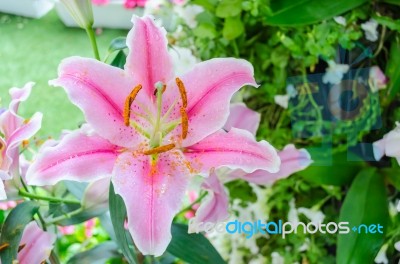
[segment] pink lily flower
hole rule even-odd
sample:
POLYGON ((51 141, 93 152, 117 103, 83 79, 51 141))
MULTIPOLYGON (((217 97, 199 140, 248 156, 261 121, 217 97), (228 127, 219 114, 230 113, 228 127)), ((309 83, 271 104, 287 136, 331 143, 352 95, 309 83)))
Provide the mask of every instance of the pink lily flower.
POLYGON ((48 258, 51 252, 54 243, 56 239, 56 235, 48 232, 46 232, 39 228, 36 222, 32 221, 25 227, 20 243, 22 249, 21 249, 17 255, 18 263, 23 264, 40 263, 44 263, 48 258))
MULTIPOLYGON (((204 230, 204 222, 217 223, 226 220, 229 216, 229 203, 228 194, 224 187, 223 183, 237 179, 242 179, 249 182, 261 185, 271 184, 280 179, 285 178, 296 172, 304 169, 310 165, 312 161, 308 152, 304 149, 297 150, 293 144, 289 144, 281 151, 278 154, 281 160, 281 166, 279 171, 272 173, 268 171, 260 169, 253 172, 249 173, 240 169, 224 171, 212 171, 209 177, 204 180, 202 188, 208 191, 208 195, 202 202, 196 213, 195 217, 190 220, 189 225, 189 232, 193 233, 197 233, 204 230)), ((259 125, 260 119, 260 114, 248 108, 243 104, 232 104, 231 107, 230 115, 224 127, 228 132, 233 127, 247 130, 255 135, 259 125)))
POLYGON ((58 229, 62 235, 69 235, 74 234, 75 230, 75 226, 73 225, 69 225, 71 226, 57 226, 58 229))
POLYGON ((127 42, 129 52, 124 71, 92 59, 76 57, 65 59, 60 65, 58 79, 51 81, 52 85, 64 87, 71 101, 82 110, 94 133, 88 134, 79 130, 64 136, 58 145, 43 149, 27 172, 28 184, 43 185, 53 184, 61 180, 91 181, 110 176, 117 194, 122 196, 127 208, 128 228, 137 247, 145 255, 162 255, 171 240, 171 225, 174 215, 179 211, 189 179, 196 174, 208 176, 210 169, 223 166, 250 172, 260 169, 275 172, 279 170, 280 161, 275 149, 265 141, 257 142, 252 134, 247 131, 233 128, 227 133, 222 128, 229 116, 229 103, 233 94, 245 85, 257 86, 253 76, 253 66, 246 61, 232 58, 214 59, 199 63, 190 71, 180 76, 174 75, 172 61, 167 49, 166 31, 156 26, 151 17, 140 18, 133 16, 134 28, 128 33, 127 42))
POLYGON ((28 83, 22 88, 10 88, 11 101, 9 107, 9 109, 1 113, 0 118, 0 200, 6 199, 6 194, 4 188, 3 180, 9 180, 13 177, 19 175, 19 148, 23 141, 27 140, 35 134, 41 127, 42 113, 35 113, 31 119, 26 120, 17 114, 20 102, 24 101, 28 98, 34 83, 28 83))

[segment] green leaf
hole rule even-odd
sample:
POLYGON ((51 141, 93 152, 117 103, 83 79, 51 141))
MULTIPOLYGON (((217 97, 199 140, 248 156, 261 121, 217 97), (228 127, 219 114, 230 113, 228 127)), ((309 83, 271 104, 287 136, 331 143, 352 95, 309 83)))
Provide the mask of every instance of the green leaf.
POLYGON ((121 50, 120 50, 115 57, 111 63, 111 65, 119 68, 123 69, 126 62, 126 57, 125 53, 121 50))
POLYGON ((294 26, 310 24, 325 20, 341 14, 370 1, 366 0, 339 0, 331 1, 309 0, 300 0, 296 1, 290 0, 280 0, 278 1, 271 1, 271 7, 273 15, 266 18, 265 21, 268 25, 289 26, 294 26))
POLYGON ((86 221, 95 217, 98 217, 102 215, 106 212, 107 212, 107 209, 103 208, 99 208, 94 209, 86 209, 83 211, 77 214, 76 214, 71 217, 58 222, 57 221, 57 225, 64 226, 74 225, 85 222, 86 221))
POLYGON ((205 9, 209 11, 214 12, 216 6, 218 2, 218 0, 192 0, 191 3, 197 5, 204 7, 205 9))
POLYGON ((389 55, 389 60, 386 67, 386 75, 390 80, 388 84, 388 88, 390 92, 390 99, 394 99, 398 93, 400 89, 400 59, 399 61, 400 55, 400 42, 397 38, 392 42, 389 55))
POLYGON ((10 213, 7 217, 1 231, 0 245, 9 244, 9 246, 4 249, 0 252, 1 259, 1 263, 6 264, 11 264, 17 257, 18 250, 21 238, 25 227, 28 223, 32 221, 33 215, 37 213, 39 209, 39 203, 31 201, 27 201, 17 205, 10 213))
POLYGON ((111 220, 114 228, 117 243, 122 252, 130 264, 137 263, 136 253, 134 248, 132 239, 129 233, 125 230, 124 225, 125 220, 127 215, 125 205, 121 197, 115 193, 114 188, 112 183, 110 183, 109 196, 109 204, 111 220))
POLYGON ((214 264, 225 263, 223 259, 209 241, 201 234, 188 234, 188 226, 181 224, 172 224, 172 239, 166 251, 186 262, 193 264, 207 264, 212 263, 214 264))
POLYGON ((223 37, 228 40, 232 40, 238 37, 243 34, 244 30, 244 26, 241 20, 240 16, 236 16, 238 17, 230 17, 225 19, 225 21, 223 29, 223 37))
POLYGON ((107 241, 92 248, 91 249, 77 254, 68 260, 67 264, 101 264, 106 263, 107 260, 111 258, 122 257, 120 256, 123 256, 118 253, 118 247, 114 242, 110 241, 107 241))
POLYGON ((387 27, 392 30, 395 30, 400 31, 400 20, 398 19, 396 20, 392 18, 386 16, 382 16, 372 15, 372 19, 373 17, 378 23, 387 27))
POLYGON ((236 16, 240 14, 242 10, 242 0, 222 0, 217 7, 216 12, 216 16, 221 18, 225 18, 232 17, 236 16))
POLYGON ((193 30, 193 34, 198 37, 201 38, 206 38, 213 39, 217 36, 217 32, 214 25, 211 23, 201 23, 194 29, 193 30))
POLYGON ((122 50, 127 48, 126 41, 126 37, 118 37, 112 40, 110 45, 108 49, 108 52, 111 53, 113 52, 122 50))
POLYGON ((87 183, 78 182, 72 181, 63 181, 64 184, 69 192, 78 199, 81 200, 85 191, 85 190, 88 185, 87 183))
POLYGON ((377 173, 376 169, 370 167, 363 170, 357 175, 348 192, 341 209, 339 220, 341 222, 349 222, 350 234, 338 234, 337 251, 337 264, 343 264, 372 263, 376 255, 383 243, 388 221, 388 209, 387 196, 383 177, 377 173), (361 233, 352 230, 353 226, 358 227, 362 224, 367 226, 374 225, 379 225, 383 226, 382 233, 378 233, 379 229, 375 229, 376 233, 366 233, 363 227, 361 233))
POLYGON ((351 182, 360 170, 364 164, 363 162, 353 161, 349 161, 347 152, 343 152, 337 153, 330 155, 329 150, 322 148, 314 149, 310 148, 308 150, 314 162, 307 168, 297 173, 305 179, 311 182, 324 185, 342 186, 351 182))

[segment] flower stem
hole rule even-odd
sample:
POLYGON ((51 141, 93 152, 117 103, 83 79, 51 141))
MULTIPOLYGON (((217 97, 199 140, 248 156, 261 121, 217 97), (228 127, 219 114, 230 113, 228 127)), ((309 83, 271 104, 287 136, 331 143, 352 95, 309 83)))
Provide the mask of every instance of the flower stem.
POLYGON ((191 209, 192 209, 193 206, 201 201, 207 194, 207 192, 205 192, 199 196, 196 200, 186 207, 176 214, 179 215, 191 209))
POLYGON ((79 204, 80 206, 80 202, 76 200, 63 199, 51 197, 46 196, 42 196, 30 193, 21 189, 20 191, 19 189, 19 195, 30 198, 38 200, 41 200, 53 202, 59 202, 71 204, 79 204))
POLYGON ((67 213, 51 219, 48 221, 46 221, 46 225, 48 226, 49 225, 54 224, 61 221, 72 217, 73 216, 78 214, 82 212, 83 211, 83 207, 81 207, 69 213, 67 213))
POLYGON ((92 27, 88 27, 87 29, 86 27, 86 32, 90 40, 94 54, 94 55, 97 60, 101 60, 100 59, 98 48, 94 31, 92 27))
MULTIPOLYGON (((46 231, 47 231, 46 225, 44 219, 41 214, 39 210, 37 213, 38 218, 43 230, 46 231)), ((25 190, 24 192, 30 194, 29 191, 28 187, 27 186, 21 176, 19 176, 20 180, 22 185, 25 190)))

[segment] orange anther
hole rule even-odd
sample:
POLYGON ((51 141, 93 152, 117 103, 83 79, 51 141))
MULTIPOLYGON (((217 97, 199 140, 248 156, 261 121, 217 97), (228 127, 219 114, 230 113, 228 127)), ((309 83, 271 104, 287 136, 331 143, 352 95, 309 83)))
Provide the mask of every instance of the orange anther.
POLYGON ((131 110, 131 106, 137 95, 142 88, 142 85, 139 84, 134 88, 128 96, 125 101, 123 114, 124 124, 127 126, 131 125, 130 124, 130 118, 131 110))
POLYGON ((148 155, 158 154, 161 153, 166 152, 174 148, 175 148, 175 144, 170 144, 162 146, 161 146, 148 150, 144 151, 143 154, 148 155))
POLYGON ((187 106, 187 95, 185 87, 183 83, 180 78, 176 78, 176 82, 177 86, 178 86, 182 101, 182 105, 185 109, 187 106))

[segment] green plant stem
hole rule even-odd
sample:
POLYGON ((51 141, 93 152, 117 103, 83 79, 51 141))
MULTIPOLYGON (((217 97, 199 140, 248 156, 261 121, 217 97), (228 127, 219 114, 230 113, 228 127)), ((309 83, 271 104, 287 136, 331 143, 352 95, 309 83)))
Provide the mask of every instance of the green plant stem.
POLYGON ((200 202, 207 194, 207 192, 205 192, 201 195, 193 202, 188 206, 183 209, 179 212, 178 213, 177 215, 179 215, 189 210, 196 204, 200 202))
MULTIPOLYGON (((44 219, 39 211, 38 210, 37 215, 42 226, 42 229, 45 231, 47 231, 46 225, 44 219)), ((20 175, 20 180, 22 185, 25 190, 25 192, 30 194, 29 191, 28 187, 27 186, 21 176, 20 175)))
POLYGON ((81 207, 76 210, 73 211, 57 217, 53 218, 48 221, 46 221, 46 225, 49 225, 54 224, 61 221, 72 217, 73 216, 78 214, 82 212, 83 211, 83 207, 81 207))
POLYGON ((92 27, 90 27, 86 29, 86 32, 90 40, 91 44, 94 54, 95 58, 100 61, 100 58, 97 43, 95 35, 95 33, 92 27))
POLYGON ((80 202, 75 200, 63 199, 52 197, 36 195, 23 190, 19 190, 19 195, 30 198, 38 200, 41 200, 53 202, 58 202, 72 204, 79 204, 80 206, 80 202))

